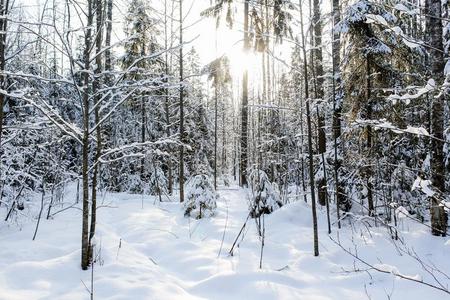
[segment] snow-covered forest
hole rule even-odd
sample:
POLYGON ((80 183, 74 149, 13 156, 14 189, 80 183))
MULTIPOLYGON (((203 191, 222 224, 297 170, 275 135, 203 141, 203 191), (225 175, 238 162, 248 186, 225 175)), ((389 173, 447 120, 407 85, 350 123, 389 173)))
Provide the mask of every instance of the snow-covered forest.
POLYGON ((448 219, 450 204, 450 2, 443 0, 0 0, 0 227, 0 300, 61 299, 362 299, 450 299, 450 246, 448 219))

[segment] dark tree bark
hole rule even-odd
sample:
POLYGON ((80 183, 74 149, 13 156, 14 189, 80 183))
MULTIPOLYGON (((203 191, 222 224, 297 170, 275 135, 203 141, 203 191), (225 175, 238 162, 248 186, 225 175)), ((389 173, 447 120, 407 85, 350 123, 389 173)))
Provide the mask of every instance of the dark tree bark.
MULTIPOLYGON (((249 70, 245 69, 243 75, 242 90, 241 117, 241 129, 240 170, 240 186, 247 186, 247 176, 248 154, 248 93, 248 71, 249 70)), ((244 51, 249 51, 250 46, 249 35, 249 0, 245 0, 244 5, 244 51)))
POLYGON ((84 47, 84 62, 83 83, 84 87, 83 94, 83 126, 82 149, 82 187, 83 191, 82 196, 82 240, 81 267, 83 270, 87 270, 90 262, 89 251, 89 164, 89 95, 90 75, 89 77, 90 62, 91 34, 93 19, 92 4, 92 0, 87 0, 87 23, 85 28, 84 47))
POLYGON ((99 105, 101 98, 100 90, 101 86, 101 81, 100 76, 102 72, 102 57, 101 53, 102 49, 103 25, 103 0, 96 0, 95 4, 96 20, 96 51, 95 62, 96 64, 94 72, 95 76, 93 82, 94 106, 94 116, 96 127, 96 140, 97 138, 92 181, 91 214, 89 237, 89 259, 92 259, 93 255, 93 246, 92 242, 95 234, 96 226, 96 209, 98 177, 100 166, 100 157, 102 149, 102 141, 101 126, 98 124, 100 120, 99 105))
POLYGON ((180 146, 180 151, 179 174, 179 181, 180 191, 179 189, 180 202, 184 202, 184 144, 185 140, 184 135, 184 102, 183 95, 184 91, 183 82, 184 78, 183 77, 183 6, 182 4, 183 0, 180 0, 179 7, 179 18, 180 26, 179 30, 180 36, 179 62, 179 70, 180 90, 179 99, 180 119, 179 132, 181 145, 180 146))
POLYGON ((218 160, 217 156, 218 136, 218 93, 219 83, 217 79, 215 79, 216 82, 214 91, 215 95, 214 94, 215 99, 214 100, 214 188, 217 189, 217 160, 218 160))
MULTIPOLYGON (((444 111, 445 93, 442 93, 438 90, 432 98, 431 117, 431 133, 433 137, 431 140, 431 162, 432 182, 434 186, 439 192, 444 193, 445 189, 444 148, 444 111)), ((426 17, 425 22, 427 42, 431 46, 429 49, 429 60, 431 64, 430 74, 436 83, 436 87, 442 86, 444 75, 444 70, 443 41, 442 43, 443 30, 441 16, 441 1, 437 0, 425 0, 425 9, 426 17)), ((448 218, 443 206, 440 203, 439 197, 431 197, 430 207, 432 234, 437 236, 439 235, 446 236, 448 218)))
POLYGON ((222 175, 224 175, 226 171, 227 164, 227 160, 226 141, 227 141, 226 136, 226 108, 224 99, 222 99, 222 152, 221 167, 221 171, 222 175))
MULTIPOLYGON (((0 37, 0 70, 1 72, 5 71, 6 67, 6 63, 5 59, 6 53, 7 27, 7 23, 9 10, 10 3, 9 5, 9 0, 1 0, 0 5, 0 17, 1 15, 0 24, 0 28, 1 32, 0 37)), ((1 147, 3 128, 4 119, 4 115, 3 108, 5 104, 6 96, 2 93, 0 93, 0 147, 1 147)), ((2 90, 6 90, 6 76, 2 75, 0 78, 0 87, 2 90)), ((0 155, 2 153, 0 150, 0 155)))
POLYGON ((107 73, 112 71, 112 60, 110 47, 111 45, 112 21, 112 16, 113 0, 105 0, 107 1, 106 5, 106 24, 105 45, 106 49, 105 50, 105 71, 107 72, 106 77, 106 83, 108 86, 111 85, 111 75, 107 73))
POLYGON ((311 196, 312 216, 313 218, 314 256, 319 256, 318 231, 317 214, 316 210, 315 189, 314 170, 312 136, 312 126, 310 104, 309 92, 308 75, 308 71, 306 49, 305 35, 304 31, 303 18, 303 13, 302 4, 299 0, 300 16, 301 35, 302 43, 302 48, 304 64, 304 84, 305 90, 306 108, 308 139, 309 168, 309 173, 311 196))
MULTIPOLYGON (((141 135, 141 141, 142 145, 145 142, 146 138, 146 98, 146 94, 142 95, 141 95, 140 99, 141 113, 141 129, 140 127, 141 135)), ((145 157, 141 157, 140 175, 141 183, 145 182, 145 157)), ((143 42, 142 45, 142 56, 146 56, 146 46, 143 42)), ((144 186, 142 189, 142 194, 144 191, 144 186)), ((144 147, 142 150, 144 151, 144 147)))
POLYGON ((339 141, 341 134, 342 101, 343 97, 343 93, 340 66, 340 35, 339 31, 334 30, 340 21, 340 5, 339 0, 333 0, 332 3, 333 10, 332 51, 332 62, 333 84, 333 126, 334 158, 334 170, 335 192, 336 209, 338 224, 338 228, 341 228, 340 217, 340 211, 341 205, 344 201, 344 192, 345 190, 339 178, 339 170, 341 167, 341 161, 339 158, 338 154, 340 147, 339 141))
MULTIPOLYGON (((165 57, 165 77, 164 81, 167 86, 168 82, 169 74, 168 39, 168 31, 167 26, 168 21, 167 14, 168 14, 167 9, 167 0, 165 0, 164 5, 164 35, 165 57)), ((165 96, 164 108, 165 110, 166 133, 166 137, 170 137, 170 104, 169 100, 170 100, 169 88, 166 86, 164 90, 165 96)), ((173 186, 172 163, 172 159, 170 156, 167 160, 168 176, 168 192, 171 196, 173 192, 173 186)), ((171 151, 169 148, 169 154, 171 151)))
MULTIPOLYGON (((366 182, 367 191, 368 211, 369 216, 374 216, 373 186, 372 182, 373 178, 372 157, 372 127, 370 124, 366 126, 366 133, 367 137, 366 144, 366 153, 368 160, 364 168, 364 174, 366 182)), ((372 96, 371 89, 372 91, 371 72, 370 55, 367 55, 366 60, 366 92, 365 117, 368 121, 372 119, 372 96)))
MULTIPOLYGON (((324 101, 324 81, 323 77, 324 73, 323 68, 322 41, 322 29, 320 7, 320 0, 313 0, 313 16, 312 20, 313 24, 314 38, 313 58, 315 85, 314 88, 316 101, 324 101)), ((317 127, 318 131, 318 153, 322 154, 326 152, 325 116, 322 109, 318 111, 317 127)), ((327 197, 327 184, 325 178, 325 174, 317 180, 318 190, 318 203, 323 206, 326 205, 327 197)), ((324 160, 322 163, 324 168, 323 172, 326 172, 324 160)))

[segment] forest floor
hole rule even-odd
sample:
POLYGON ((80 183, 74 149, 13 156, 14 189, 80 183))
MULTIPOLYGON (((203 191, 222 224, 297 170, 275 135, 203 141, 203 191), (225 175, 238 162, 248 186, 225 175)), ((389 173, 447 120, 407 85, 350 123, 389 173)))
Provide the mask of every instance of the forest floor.
MULTIPOLYGON (((304 299, 308 300, 331 299, 450 299, 450 295, 419 283, 398 278, 397 274, 416 280, 423 280, 447 288, 450 280, 443 272, 450 273, 450 239, 431 236, 427 227, 408 219, 399 219, 399 236, 403 243, 394 241, 385 227, 372 227, 364 220, 350 222, 344 219, 338 238, 334 224, 332 234, 328 236, 325 210, 319 209, 320 256, 314 258, 310 206, 302 200, 289 204, 265 217, 266 230, 262 269, 259 268, 261 243, 254 220, 249 220, 233 257, 228 252, 248 215, 246 190, 234 186, 221 188, 216 215, 210 219, 195 220, 184 217, 180 204, 175 202, 157 202, 153 197, 127 194, 106 194, 99 210, 96 242, 97 258, 93 273, 80 270, 81 213, 80 209, 69 209, 57 214, 50 220, 42 219, 35 241, 31 241, 35 227, 36 219, 0 225, 0 300, 58 299, 88 299, 93 274, 94 299, 304 299), (377 272, 345 253, 330 237, 341 242, 345 248, 357 253, 364 260, 387 273, 377 272)), ((68 190, 66 198, 75 197, 68 190)))

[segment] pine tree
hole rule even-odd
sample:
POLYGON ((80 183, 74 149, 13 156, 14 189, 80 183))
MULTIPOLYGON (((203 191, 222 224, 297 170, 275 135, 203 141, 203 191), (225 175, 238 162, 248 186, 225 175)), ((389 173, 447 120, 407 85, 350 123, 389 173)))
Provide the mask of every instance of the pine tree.
MULTIPOLYGON (((164 67, 164 63, 159 56, 155 58, 151 56, 162 49, 157 40, 159 32, 156 19, 152 18, 150 13, 151 9, 146 1, 138 0, 133 0, 130 4, 126 18, 125 31, 127 38, 125 42, 125 52, 121 59, 122 68, 129 71, 126 78, 126 82, 131 88, 126 87, 130 92, 134 90, 133 95, 127 103, 130 109, 132 117, 134 130, 130 132, 132 140, 143 144, 148 140, 155 140, 163 137, 166 133, 161 124, 165 117, 165 113, 159 104, 161 100, 160 95, 165 92, 160 88, 162 79, 160 75, 164 67), (136 85, 136 81, 141 83, 136 85)), ((135 192, 143 192, 151 171, 151 162, 148 161, 148 157, 143 153, 140 163, 132 166, 134 167, 128 172, 129 182, 134 182, 134 186, 131 190, 135 192)), ((142 152, 146 151, 143 147, 142 152)))

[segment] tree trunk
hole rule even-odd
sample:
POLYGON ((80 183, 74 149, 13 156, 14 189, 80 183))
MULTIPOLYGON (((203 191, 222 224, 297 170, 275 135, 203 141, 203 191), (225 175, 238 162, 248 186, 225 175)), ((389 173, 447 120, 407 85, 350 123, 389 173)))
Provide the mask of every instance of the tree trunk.
MULTIPOLYGON (((240 167, 240 185, 244 187, 247 186, 247 175, 248 153, 247 144, 248 146, 248 71, 246 67, 243 73, 242 92, 241 115, 241 132, 240 167)), ((244 5, 244 51, 249 51, 250 45, 248 29, 249 31, 249 0, 245 0, 244 5)))
MULTIPOLYGON (((110 47, 111 45, 112 21, 112 14, 113 0, 107 0, 106 15, 106 26, 105 45, 106 49, 105 50, 105 69, 106 73, 111 72, 112 68, 112 60, 110 47)), ((111 84, 111 75, 107 73, 106 77, 106 83, 109 87, 111 84)))
MULTIPOLYGON (((432 182, 435 188, 441 193, 445 193, 445 181, 444 154, 443 150, 444 146, 444 111, 445 93, 438 90, 432 99, 431 109, 432 113, 431 124, 431 133, 433 137, 431 140, 431 170, 432 182)), ((444 75, 444 68, 443 45, 442 41, 443 31, 441 17, 441 1, 437 0, 425 0, 425 6, 426 18, 425 22, 427 41, 429 45, 429 60, 431 64, 430 76, 435 80, 438 89, 442 86, 444 75)), ((440 203, 439 197, 432 197, 430 205, 432 234, 437 236, 441 235, 446 236, 448 219, 444 208, 440 203)))
POLYGON ((304 64, 304 84, 305 88, 306 110, 307 119, 308 141, 309 167, 309 173, 311 196, 312 215, 313 221, 313 236, 314 256, 319 256, 318 232, 318 228, 316 208, 315 193, 314 166, 313 158, 312 139, 311 112, 310 107, 309 88, 308 79, 309 81, 308 74, 306 47, 303 20, 303 13, 302 4, 299 0, 300 16, 301 35, 302 41, 302 48, 304 64))
MULTIPOLYGON (((367 137, 366 146, 366 153, 367 159, 366 166, 364 166, 364 174, 366 182, 367 194, 368 208, 368 212, 369 216, 374 216, 373 188, 372 179, 373 181, 372 158, 372 127, 370 124, 366 126, 366 133, 367 137)), ((372 119, 372 102, 371 98, 372 96, 371 91, 372 87, 371 80, 371 74, 370 57, 369 54, 366 58, 366 112, 365 112, 367 121, 372 119)))
POLYGON ((332 4, 333 6, 332 49, 332 65, 333 83, 332 81, 333 89, 333 128, 334 158, 334 167, 335 195, 336 208, 338 228, 341 228, 340 217, 340 212, 341 204, 344 200, 344 188, 339 179, 339 170, 341 167, 341 161, 338 156, 339 150, 339 146, 338 142, 341 135, 341 122, 343 90, 342 85, 340 67, 340 33, 334 29, 340 21, 340 7, 339 0, 333 0, 332 4))
POLYGON ((184 202, 184 141, 185 143, 184 134, 184 103, 183 94, 184 90, 183 85, 183 28, 183 6, 182 4, 183 0, 180 0, 179 7, 179 18, 180 26, 179 30, 180 36, 179 62, 179 70, 180 90, 179 99, 180 119, 179 132, 181 145, 180 145, 179 180, 179 184, 180 188, 179 190, 180 202, 184 202))
POLYGON ((221 169, 221 174, 224 175, 227 171, 227 160, 226 143, 227 139, 226 138, 226 107, 224 99, 222 98, 222 146, 222 150, 221 169))
MULTIPOLYGON (((95 106, 94 112, 95 124, 96 124, 100 121, 99 110, 99 104, 101 97, 99 91, 101 87, 101 83, 100 76, 102 72, 102 54, 101 56, 102 46, 103 4, 103 0, 96 0, 96 52, 95 63, 96 61, 95 71, 95 77, 93 83, 94 107, 95 106)), ((95 235, 96 221, 96 205, 97 195, 98 177, 100 166, 100 157, 102 149, 102 144, 101 125, 96 125, 96 137, 97 140, 92 181, 91 214, 89 237, 89 258, 93 259, 93 246, 92 241, 95 235)))
POLYGON ((88 0, 87 3, 87 23, 85 28, 84 47, 84 63, 83 82, 84 87, 83 94, 83 126, 82 149, 82 186, 83 192, 82 203, 83 201, 82 210, 82 239, 81 268, 86 271, 90 263, 89 250, 89 165, 88 167, 89 159, 89 86, 90 80, 89 76, 90 62, 91 34, 93 20, 92 5, 92 0, 88 0))
MULTIPOLYGON (((142 95, 141 98, 141 141, 142 145, 145 142, 146 138, 146 109, 145 96, 142 95)), ((142 185, 145 181, 145 158, 144 155, 141 159, 141 163, 140 174, 141 183, 142 185)), ((144 187, 142 187, 142 192, 144 191, 144 187)), ((142 149, 143 153, 144 151, 144 146, 142 149)))
MULTIPOLYGON (((0 22, 0 28, 1 32, 0 41, 0 70, 1 72, 5 71, 6 65, 5 57, 7 32, 7 17, 9 10, 9 0, 1 0, 0 5, 0 13, 1 17, 0 22)), ((0 93, 0 148, 1 150, 2 135, 3 131, 4 115, 3 109, 5 102, 6 96, 2 93, 0 93)), ((0 78, 0 87, 2 90, 6 90, 6 76, 2 75, 0 78)), ((2 152, 0 150, 0 157, 2 152)))
MULTIPOLYGON (((320 106, 320 104, 324 99, 324 91, 323 86, 324 82, 323 77, 324 73, 323 68, 322 45, 322 29, 320 8, 320 4, 319 0, 313 0, 313 19, 312 17, 314 36, 313 58, 315 85, 315 89, 314 87, 316 101, 320 101, 316 104, 320 106)), ((322 154, 326 152, 325 119, 323 109, 319 109, 318 112, 317 126, 318 134, 318 153, 322 154)), ((321 206, 326 205, 327 197, 327 184, 325 178, 325 174, 324 174, 320 176, 317 182, 318 186, 318 201, 321 206)), ((323 160, 322 164, 325 168, 325 163, 323 160)), ((322 170, 325 173, 326 169, 322 170)))
POLYGON ((215 106, 214 125, 214 189, 217 190, 217 156, 218 136, 218 80, 216 80, 216 83, 214 91, 215 93, 215 106))
MULTIPOLYGON (((167 17, 167 0, 165 0, 164 5, 164 40, 165 52, 165 79, 164 81, 166 85, 168 84, 169 70, 168 46, 168 32, 167 28, 168 24, 167 17)), ((164 105, 165 109, 166 133, 166 137, 169 138, 170 134, 170 104, 169 102, 170 98, 169 89, 167 85, 164 90, 165 96, 165 101, 164 105)), ((172 163, 172 159, 170 156, 167 160, 168 176, 168 192, 171 196, 173 192, 173 186, 172 163)), ((169 149, 169 153, 171 153, 171 149, 169 149)))

